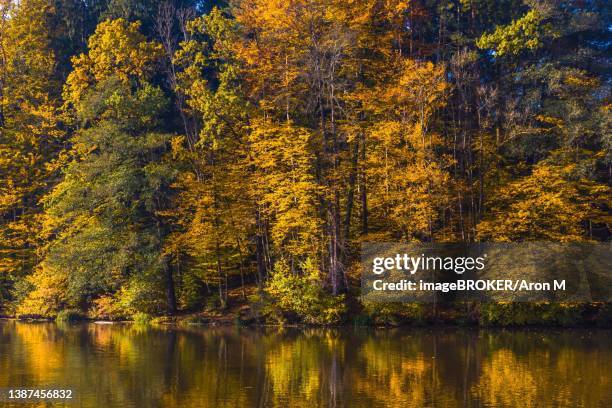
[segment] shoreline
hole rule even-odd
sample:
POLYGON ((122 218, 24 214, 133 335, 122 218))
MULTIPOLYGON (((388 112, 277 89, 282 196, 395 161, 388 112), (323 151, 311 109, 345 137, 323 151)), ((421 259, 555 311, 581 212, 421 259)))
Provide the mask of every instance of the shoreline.
POLYGON ((416 322, 405 321, 394 324, 359 324, 355 321, 347 321, 341 324, 327 325, 322 325, 299 323, 290 323, 280 324, 251 322, 239 322, 227 319, 194 319, 193 315, 178 317, 156 317, 145 323, 132 320, 107 320, 82 317, 77 319, 63 320, 42 317, 38 318, 22 318, 6 316, 0 316, 0 322, 5 321, 24 323, 89 324, 114 326, 119 325, 126 325, 177 328, 193 327, 212 328, 231 327, 261 329, 267 328, 298 329, 302 330, 311 329, 342 329, 353 328, 376 329, 503 329, 530 329, 563 330, 583 329, 612 330, 612 324, 597 324, 597 322, 580 322, 576 324, 563 325, 546 323, 547 322, 520 324, 483 324, 446 321, 424 322, 416 322))

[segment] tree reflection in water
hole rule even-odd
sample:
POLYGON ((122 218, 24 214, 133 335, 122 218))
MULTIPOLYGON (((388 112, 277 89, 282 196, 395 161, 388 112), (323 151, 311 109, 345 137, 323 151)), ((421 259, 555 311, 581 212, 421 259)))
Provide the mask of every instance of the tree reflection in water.
POLYGON ((6 321, 0 323, 0 387, 61 387, 74 389, 81 407, 342 407, 401 406, 405 407, 444 406, 531 407, 539 406, 598 407, 607 404, 612 386, 607 369, 612 363, 611 332, 602 330, 515 330, 395 329, 391 330, 345 329, 264 330, 229 328, 195 328, 185 329, 143 328, 132 325, 68 325, 21 323, 6 321))

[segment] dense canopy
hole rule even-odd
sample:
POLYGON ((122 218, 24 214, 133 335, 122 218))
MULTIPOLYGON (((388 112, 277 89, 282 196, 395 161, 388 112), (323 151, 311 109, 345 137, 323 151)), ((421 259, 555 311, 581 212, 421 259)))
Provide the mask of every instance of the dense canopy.
POLYGON ((0 314, 53 316, 66 309, 96 317, 115 318, 227 307, 232 290, 275 318, 293 317, 308 323, 337 323, 355 298, 361 241, 473 242, 478 241, 609 241, 611 234, 612 168, 610 48, 612 41, 608 1, 538 0, 248 0, 224 2, 112 0, 0 0, 0 314))

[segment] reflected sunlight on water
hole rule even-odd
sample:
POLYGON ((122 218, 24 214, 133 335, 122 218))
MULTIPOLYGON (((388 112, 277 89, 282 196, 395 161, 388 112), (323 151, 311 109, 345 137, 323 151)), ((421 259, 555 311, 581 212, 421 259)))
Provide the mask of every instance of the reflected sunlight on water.
POLYGON ((585 407, 611 406, 612 385, 608 373, 612 360, 610 330, 488 330, 454 329, 395 329, 391 330, 345 329, 264 330, 231 328, 145 329, 130 325, 64 325, 1 321, 0 326, 0 387, 73 388, 77 399, 70 406, 95 407, 371 407, 475 406, 492 407, 524 407, 547 406, 585 407))

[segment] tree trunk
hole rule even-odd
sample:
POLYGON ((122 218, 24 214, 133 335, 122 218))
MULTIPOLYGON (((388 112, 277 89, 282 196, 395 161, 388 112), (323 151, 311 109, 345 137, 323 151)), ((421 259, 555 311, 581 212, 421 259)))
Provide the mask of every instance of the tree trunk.
POLYGON ((167 313, 171 315, 177 312, 176 301, 175 286, 172 268, 166 256, 163 261, 164 269, 165 269, 166 281, 167 308, 167 313))
POLYGON ((368 206, 367 202, 366 179, 365 167, 366 155, 366 149, 365 136, 366 135, 362 134, 361 153, 361 168, 362 166, 360 182, 361 204, 362 231, 362 234, 368 234, 368 206))
POLYGON ((258 209, 255 214, 256 218, 256 234, 255 238, 256 244, 256 251, 257 273, 257 280, 258 290, 261 295, 263 288, 263 282, 266 270, 265 261, 264 247, 263 230, 261 223, 261 216, 258 209))
POLYGON ((352 165, 351 172, 349 178, 349 183, 347 197, 347 203, 343 239, 344 237, 345 242, 350 242, 350 226, 351 222, 353 205, 354 201, 354 194, 358 168, 359 142, 356 140, 355 142, 354 153, 352 157, 352 165))

